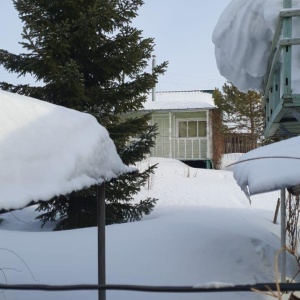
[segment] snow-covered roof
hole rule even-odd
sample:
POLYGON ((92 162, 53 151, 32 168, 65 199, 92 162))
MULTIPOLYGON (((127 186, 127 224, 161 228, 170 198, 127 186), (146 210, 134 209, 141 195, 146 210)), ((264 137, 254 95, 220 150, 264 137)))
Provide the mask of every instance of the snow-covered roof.
POLYGON ((121 174, 132 170, 123 164, 117 153, 116 149, 105 128, 101 126, 93 116, 35 99, 6 92, 0 90, 0 205, 0 209, 15 209, 24 207, 32 201, 47 200, 56 195, 65 194, 108 180, 121 174))
POLYGON ((251 195, 268 192, 295 186, 300 184, 300 136, 282 141, 258 148, 247 153, 240 158, 238 163, 234 167, 234 177, 241 188, 246 194, 251 195))
MULTIPOLYGON (((249 1, 241 0, 232 0, 220 17, 212 36, 213 43, 215 44, 215 54, 218 68, 221 74, 232 83, 240 90, 246 92, 249 90, 262 90, 263 79, 267 70, 268 58, 270 54, 272 41, 280 11, 283 10, 283 0, 253 0, 249 1)), ((293 54, 295 58, 294 63, 300 64, 298 57, 299 55, 299 48, 295 50, 293 54)), ((293 31, 300 33, 299 24, 299 20, 296 20, 297 23, 293 27, 293 31)), ((293 8, 300 8, 300 0, 293 0, 293 8)), ((300 74, 298 65, 297 76, 293 76, 293 80, 300 82, 300 74)), ((300 86, 295 83, 295 87, 300 86)))
POLYGON ((155 101, 152 101, 152 93, 148 94, 147 100, 144 104, 144 110, 181 110, 204 109, 211 109, 215 108, 213 98, 211 93, 200 91, 167 91, 165 92, 156 92, 155 97, 155 101))

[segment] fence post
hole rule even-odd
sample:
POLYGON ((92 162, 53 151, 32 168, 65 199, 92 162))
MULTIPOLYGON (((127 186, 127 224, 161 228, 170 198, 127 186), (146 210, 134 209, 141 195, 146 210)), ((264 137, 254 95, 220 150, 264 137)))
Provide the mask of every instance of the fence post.
POLYGON ((285 251, 286 245, 286 212, 285 193, 285 189, 282 189, 281 192, 281 247, 283 251, 282 250, 281 256, 282 254, 281 265, 281 282, 284 283, 286 282, 286 249, 285 251))
MULTIPOLYGON (((98 236, 98 284, 101 285, 105 285, 106 283, 106 278, 105 255, 105 184, 104 182, 99 186, 98 184, 97 189, 97 214, 98 236)), ((106 290, 98 290, 98 300, 106 300, 106 290)))
POLYGON ((280 198, 278 198, 276 206, 276 208, 274 216, 273 223, 276 224, 277 223, 277 219, 279 211, 280 205, 280 198))

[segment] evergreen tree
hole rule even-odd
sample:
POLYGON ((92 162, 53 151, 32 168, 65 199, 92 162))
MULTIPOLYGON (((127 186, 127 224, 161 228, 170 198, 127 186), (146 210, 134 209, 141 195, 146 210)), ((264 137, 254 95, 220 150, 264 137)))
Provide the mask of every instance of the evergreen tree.
POLYGON ((255 91, 249 91, 246 93, 240 92, 236 87, 231 84, 224 84, 222 91, 216 89, 213 94, 214 100, 216 105, 222 114, 223 126, 221 129, 224 134, 233 133, 246 134, 250 141, 250 148, 254 148, 257 147, 258 141, 261 141, 263 137, 263 129, 264 123, 263 110, 261 104, 261 94, 255 91))
MULTIPOLYGON (((24 25, 21 43, 26 52, 19 55, 0 49, 0 63, 6 70, 22 75, 31 74, 37 81, 38 85, 15 85, 5 82, 0 82, 0 88, 93 114, 103 126, 107 128, 120 156, 125 164, 134 164, 144 158, 153 145, 156 127, 148 125, 149 115, 123 119, 124 114, 142 108, 146 93, 154 86, 159 75, 164 73, 167 63, 160 64, 150 73, 145 71, 153 51, 154 43, 153 38, 142 38, 142 31, 133 27, 131 23, 138 10, 143 4, 143 0, 12 0, 24 25), (133 143, 129 143, 132 136, 140 138, 133 143)), ((140 219, 143 213, 150 213, 157 199, 142 200, 137 204, 132 204, 133 195, 137 193, 154 170, 154 165, 136 176, 124 175, 106 184, 107 223, 115 223, 140 219)), ((56 197, 49 202, 40 204, 38 210, 47 211, 40 218, 43 223, 61 218, 56 229, 75 228, 95 225, 96 189, 92 188, 65 196, 56 197)))

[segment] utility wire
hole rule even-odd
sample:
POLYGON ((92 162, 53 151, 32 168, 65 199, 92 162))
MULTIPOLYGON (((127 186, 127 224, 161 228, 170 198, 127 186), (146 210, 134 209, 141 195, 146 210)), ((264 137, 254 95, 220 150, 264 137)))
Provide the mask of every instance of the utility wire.
POLYGON ((68 285, 40 285, 18 284, 0 284, 0 289, 7 290, 29 290, 52 291, 63 291, 86 290, 115 290, 130 291, 143 292, 166 293, 203 293, 226 292, 240 292, 263 291, 275 291, 279 288, 280 292, 284 292, 300 290, 300 283, 283 283, 279 284, 271 283, 257 283, 259 284, 236 285, 230 286, 232 285, 216 287, 194 286, 151 286, 129 285, 121 285, 117 284, 113 285, 96 285, 90 284, 68 285))

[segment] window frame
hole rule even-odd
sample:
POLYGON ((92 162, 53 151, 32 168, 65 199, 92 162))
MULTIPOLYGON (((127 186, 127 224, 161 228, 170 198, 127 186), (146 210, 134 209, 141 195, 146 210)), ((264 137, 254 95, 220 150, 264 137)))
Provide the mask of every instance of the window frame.
POLYGON ((208 134, 208 129, 207 127, 208 123, 206 118, 179 118, 181 119, 176 119, 176 138, 183 139, 194 139, 207 138, 208 134), (188 122, 197 122, 197 136, 195 137, 189 137, 188 134, 188 122), (186 137, 180 137, 179 125, 180 122, 186 122, 186 137), (204 136, 199 136, 199 127, 198 122, 204 122, 206 123, 205 130, 206 135, 204 136))

